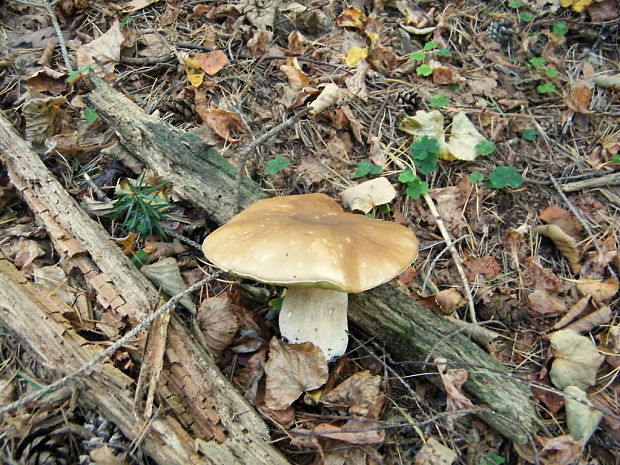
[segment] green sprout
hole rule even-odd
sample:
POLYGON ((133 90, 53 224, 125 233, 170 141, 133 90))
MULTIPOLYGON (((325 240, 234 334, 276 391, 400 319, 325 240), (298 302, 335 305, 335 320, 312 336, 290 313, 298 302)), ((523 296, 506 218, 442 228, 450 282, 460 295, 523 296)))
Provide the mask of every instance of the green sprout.
POLYGON ((544 94, 550 93, 556 90, 556 86, 554 84, 550 83, 546 83, 546 84, 539 85, 536 89, 539 93, 544 94))
POLYGON ((429 188, 428 183, 423 181, 415 174, 409 168, 404 171, 400 173, 398 177, 398 181, 407 186, 405 190, 406 195, 414 199, 418 199, 424 194, 428 193, 429 188))
POLYGON ((429 99, 429 105, 434 108, 442 108, 448 105, 449 103, 449 98, 446 94, 440 93, 435 95, 429 99))
POLYGON ((432 69, 430 65, 426 64, 422 64, 416 68, 416 74, 420 76, 428 76, 432 74, 432 69))
POLYGON ((508 166, 497 166, 489 176, 489 184, 491 188, 500 189, 509 186, 515 188, 520 187, 524 181, 520 174, 514 167, 508 166))
POLYGON ((83 115, 84 119, 87 123, 91 124, 98 120, 99 119, 99 115, 93 110, 89 108, 85 108, 83 111, 83 115))
POLYGON ((363 161, 362 162, 358 162, 356 171, 353 175, 353 178, 358 178, 370 175, 377 175, 382 171, 382 167, 379 165, 373 164, 369 162, 363 161))
POLYGON ((439 142, 435 139, 425 135, 413 142, 410 146, 410 156, 413 160, 415 165, 421 173, 426 174, 432 173, 436 170, 438 159, 437 155, 440 150, 439 142))
POLYGON ((422 61, 425 59, 426 55, 424 51, 415 51, 417 52, 413 52, 409 55, 409 59, 413 61, 422 61))
POLYGON ((553 33, 557 35, 562 36, 566 35, 569 29, 567 23, 564 21, 554 21, 553 24, 552 29, 553 33))
POLYGON ((524 22, 530 22, 534 20, 535 19, 535 15, 529 12, 521 12, 519 15, 519 19, 524 22))
POLYGON ((513 9, 517 9, 521 7, 522 5, 523 4, 519 1, 517 0, 513 0, 508 2, 508 7, 513 9))
POLYGON ((620 154, 616 153, 611 156, 611 163, 618 164, 620 164, 620 154))
POLYGON ((484 140, 476 144, 474 148, 477 154, 479 155, 486 156, 492 154, 495 149, 494 143, 492 141, 484 140))
POLYGON ((546 62, 545 58, 541 57, 534 57, 530 58, 529 63, 535 68, 541 68, 545 66, 546 62))
POLYGON ((82 74, 88 73, 92 68, 93 70, 93 66, 94 65, 90 64, 81 67, 76 70, 69 73, 69 75, 66 80, 69 84, 77 80, 82 74))
POLYGON ((538 135, 537 131, 534 129, 527 129, 522 132, 522 138, 528 141, 534 141, 537 139, 538 135))
POLYGON ((450 50, 446 48, 442 48, 438 50, 437 49, 436 56, 441 57, 448 57, 452 56, 453 52, 450 50))
POLYGON ((549 78, 554 78, 558 76, 559 72, 557 69, 549 67, 547 67, 544 71, 545 75, 549 78))
POLYGON ((127 229, 141 234, 147 236, 152 235, 154 231, 160 234, 164 240, 167 236, 160 221, 165 220, 168 216, 166 212, 171 206, 169 202, 163 199, 156 197, 158 191, 165 186, 168 182, 163 182, 153 186, 146 186, 143 184, 144 172, 138 178, 134 184, 128 182, 129 192, 122 192, 115 194, 115 201, 113 209, 113 217, 117 218, 122 216, 124 219, 121 225, 127 229))
POLYGON ((288 167, 290 164, 289 160, 282 156, 277 156, 277 157, 267 161, 263 172, 267 175, 274 175, 288 167))
POLYGON ((426 43, 425 44, 423 48, 423 49, 427 51, 431 51, 437 48, 438 47, 438 43, 433 41, 430 41, 426 43))
POLYGON ((478 183, 483 181, 484 179, 484 175, 476 170, 469 175, 467 177, 468 180, 473 183, 478 183))

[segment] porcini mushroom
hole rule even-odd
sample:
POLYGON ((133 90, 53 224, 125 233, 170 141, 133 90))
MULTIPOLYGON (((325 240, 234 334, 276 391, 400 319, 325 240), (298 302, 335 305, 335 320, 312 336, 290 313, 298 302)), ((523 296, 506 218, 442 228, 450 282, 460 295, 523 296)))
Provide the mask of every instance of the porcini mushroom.
POLYGON ((217 266, 236 275, 259 281, 288 287, 280 312, 279 323, 282 336, 292 343, 310 342, 321 348, 327 359, 331 360, 343 354, 347 346, 347 293, 361 292, 387 282, 406 268, 417 256, 418 242, 413 232, 402 225, 344 212, 336 202, 324 194, 305 194, 259 200, 209 235, 203 242, 204 255, 217 266))

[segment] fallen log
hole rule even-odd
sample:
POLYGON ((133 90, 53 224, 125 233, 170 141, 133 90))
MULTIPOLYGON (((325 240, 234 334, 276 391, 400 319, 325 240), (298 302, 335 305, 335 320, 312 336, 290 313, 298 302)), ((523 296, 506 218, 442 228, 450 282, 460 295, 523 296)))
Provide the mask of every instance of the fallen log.
MULTIPOLYGON (((529 388, 526 383, 510 378, 508 370, 466 337, 451 323, 418 304, 392 285, 386 285, 375 290, 352 296, 349 312, 350 320, 364 332, 380 339, 393 354, 404 360, 426 358, 430 353, 477 368, 467 368, 470 377, 464 387, 465 391, 478 405, 497 413, 483 415, 484 420, 502 434, 520 443, 526 442, 538 426, 538 417, 529 400, 529 388)), ((187 136, 177 136, 178 132, 166 129, 166 144, 161 146, 159 142, 162 124, 145 115, 138 107, 101 80, 93 77, 94 88, 87 98, 89 104, 120 136, 121 140, 128 141, 130 151, 163 178, 172 181, 173 191, 197 208, 209 212, 219 208, 230 208, 212 219, 221 224, 235 214, 234 202, 236 193, 230 190, 230 185, 216 197, 211 194, 203 194, 198 198, 187 194, 186 183, 200 182, 213 176, 214 165, 194 165, 191 179, 183 178, 180 188, 174 183, 178 176, 174 171, 175 166, 184 166, 191 163, 187 158, 196 156, 185 149, 174 154, 175 162, 171 165, 162 165, 162 159, 171 155, 163 152, 169 145, 180 146, 187 136), (134 142, 133 133, 139 133, 139 143, 134 142), (178 143, 170 142, 173 137, 179 137, 178 143), (128 129, 130 121, 134 127, 128 129)), ((259 196, 257 186, 244 177, 243 205, 259 196)), ((231 178, 230 166, 223 170, 231 178)))
MULTIPOLYGON (((97 298, 109 314, 126 316, 133 322, 140 321, 155 308, 161 297, 154 287, 111 240, 104 228, 87 214, 64 189, 26 142, 22 140, 1 112, 0 114, 0 159, 7 168, 11 181, 33 212, 42 222, 62 259, 67 260, 82 272, 86 281, 97 294, 97 298)), ((267 463, 282 465, 289 463, 270 443, 268 428, 258 414, 235 389, 217 367, 212 358, 174 312, 170 318, 164 364, 161 377, 156 384, 158 399, 165 399, 166 405, 191 433, 191 443, 195 439, 207 442, 208 446, 226 456, 235 457, 234 464, 257 465, 267 463)), ((30 337, 36 337, 37 330, 19 334, 24 345, 31 345, 30 337)), ((129 439, 137 439, 133 429, 122 429, 129 439)), ((7 314, 0 311, 0 322, 7 324, 7 314)), ((191 463, 164 461, 158 463, 191 463)), ((208 458, 203 458, 202 463, 209 463, 208 458)))

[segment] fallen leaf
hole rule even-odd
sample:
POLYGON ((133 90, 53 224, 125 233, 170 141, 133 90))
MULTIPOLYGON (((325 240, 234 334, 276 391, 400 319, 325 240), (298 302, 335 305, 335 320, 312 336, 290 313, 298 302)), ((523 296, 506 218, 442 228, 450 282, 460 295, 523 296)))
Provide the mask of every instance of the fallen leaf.
POLYGON ((344 78, 345 85, 351 94, 356 96, 361 99, 366 99, 368 94, 366 86, 366 77, 370 67, 369 63, 365 61, 361 61, 356 68, 354 73, 344 78))
POLYGON ((396 196, 397 192, 387 178, 383 177, 372 179, 348 188, 341 192, 340 195, 345 205, 351 210, 357 210, 366 213, 370 212, 375 206, 390 203, 396 196))
MULTIPOLYGON (((574 439, 582 444, 586 444, 598 426, 603 416, 603 413, 590 407, 579 401, 570 397, 565 397, 565 405, 566 417, 568 429, 574 439)), ((575 386, 567 386, 564 390, 564 392, 583 401, 588 401, 586 393, 582 390, 575 386)))
POLYGON ((453 288, 449 288, 440 291, 435 294, 435 299, 437 303, 445 315, 450 315, 459 308, 468 302, 464 297, 458 290, 453 288))
POLYGON ((555 293, 561 292, 563 289, 562 281, 552 271, 541 266, 539 256, 534 256, 526 259, 524 263, 524 271, 523 275, 527 282, 537 290, 539 289, 555 293))
POLYGON ((566 313, 567 309, 564 303, 549 294, 544 290, 538 289, 528 295, 529 308, 541 315, 557 315, 566 313))
POLYGON ((109 30, 96 39, 87 44, 81 46, 76 50, 77 64, 78 67, 83 67, 91 64, 96 72, 102 74, 109 74, 113 72, 116 64, 120 62, 120 58, 121 46, 125 39, 122 32, 118 21, 115 21, 109 30))
POLYGON ((591 101, 592 87, 587 81, 581 80, 572 83, 569 90, 564 98, 566 104, 572 111, 583 114, 588 114, 592 112, 589 109, 591 101))
POLYGON ((560 329, 567 325, 578 317, 586 312, 586 308, 590 307, 591 296, 584 297, 574 304, 571 307, 568 311, 553 327, 554 330, 560 329))
POLYGON ((210 76, 217 74, 228 62, 228 58, 225 52, 218 50, 214 50, 210 52, 198 54, 193 58, 194 62, 198 64, 201 69, 210 76))
POLYGON ((338 27, 344 28, 349 27, 357 29, 364 29, 364 22, 367 18, 365 14, 357 8, 349 7, 344 9, 340 15, 336 19, 336 23, 338 27))
POLYGON ((448 65, 440 65, 433 67, 432 72, 432 79, 434 85, 444 85, 455 84, 461 81, 461 77, 455 67, 448 65))
POLYGON ((212 297, 203 300, 198 309, 196 315, 196 322, 204 337, 208 348, 215 357, 219 357, 224 350, 232 341, 239 327, 239 320, 234 312, 233 305, 228 297, 212 297))
POLYGON ((365 445, 368 444, 379 444, 383 442, 385 438, 385 431, 378 426, 373 422, 368 422, 360 420, 348 420, 344 425, 338 426, 326 423, 318 424, 313 431, 321 437, 333 439, 353 444, 365 445))
POLYGON ((320 113, 325 110, 329 107, 334 104, 342 97, 344 93, 343 89, 339 88, 335 83, 329 83, 323 88, 321 92, 315 100, 308 105, 311 108, 309 112, 312 116, 320 113))
POLYGON ((620 90, 620 74, 615 74, 613 75, 596 75, 593 79, 596 85, 606 88, 612 88, 610 89, 620 90))
POLYGON ((581 270, 581 265, 579 262, 580 256, 577 247, 577 242, 557 225, 551 224, 547 225, 539 226, 533 230, 538 234, 542 235, 551 239, 556 247, 568 261, 570 267, 573 272, 577 273, 581 270))
POLYGON ((95 448, 89 451, 88 456, 94 465, 124 465, 127 463, 122 457, 123 454, 116 455, 113 449, 107 445, 103 445, 95 448))
POLYGON ((591 21, 594 23, 600 23, 615 20, 620 17, 620 6, 616 0, 597 0, 586 8, 591 21))
POLYGON ((187 78, 191 85, 195 87, 200 87, 204 79, 205 73, 198 62, 192 58, 187 55, 184 59, 184 65, 187 78))
POLYGON ((141 9, 145 8, 158 2, 160 0, 132 0, 125 3, 121 11, 128 13, 132 13, 141 9))
POLYGON ((45 66, 43 69, 38 71, 27 79, 26 84, 29 89, 35 92, 47 92, 54 96, 62 95, 66 90, 67 86, 66 78, 67 80, 67 75, 63 73, 53 70, 45 66))
POLYGON ((455 451, 439 442, 431 437, 425 443, 416 454, 414 461, 414 465, 451 465, 456 459, 458 455, 455 451))
POLYGON ((465 193, 457 186, 449 186, 441 188, 434 188, 429 191, 429 195, 432 197, 436 204, 436 208, 448 230, 456 237, 460 237, 463 230, 467 224, 463 214, 462 208, 467 198, 465 193))
MULTIPOLYGON (((186 290, 187 286, 180 273, 179 266, 175 258, 169 257, 155 263, 143 266, 139 269, 147 278, 169 296, 174 296, 186 290)), ((196 312, 196 307, 192 300, 191 296, 186 294, 179 301, 193 316, 196 312)))
POLYGON ((566 326, 566 329, 570 329, 576 332, 583 332, 592 330, 594 328, 608 324, 611 320, 612 312, 609 306, 605 306, 566 326))
POLYGON ((307 74, 302 70, 298 63, 297 59, 293 57, 287 59, 287 64, 280 66, 280 70, 286 75, 290 85, 294 89, 301 89, 309 84, 309 78, 307 74))
POLYGON ((483 257, 472 259, 468 259, 465 264, 469 271, 467 278, 473 282, 475 279, 476 275, 481 274, 488 280, 489 280, 497 276, 502 270, 500 265, 490 254, 483 257))
POLYGON ((468 374, 465 369, 447 369, 447 360, 442 358, 437 358, 433 361, 435 362, 443 384, 447 394, 447 410, 451 411, 456 410, 475 408, 475 406, 471 401, 461 390, 462 384, 467 380, 468 374))
POLYGON ((26 139, 34 145, 39 145, 44 143, 49 137, 53 136, 56 131, 64 112, 61 110, 60 106, 66 103, 65 97, 60 96, 58 97, 28 98, 25 104, 22 108, 22 113, 25 119, 26 139))
POLYGON ((373 375, 368 371, 363 371, 355 374, 341 383, 328 393, 320 398, 322 402, 340 404, 344 404, 348 409, 348 414, 366 417, 374 406, 379 398, 382 379, 381 377, 373 375))
MULTIPOLYGON (((541 465, 571 465, 583 454, 583 444, 574 440, 570 434, 553 438, 538 438, 538 440, 543 446, 541 453, 540 461, 541 465)), ((533 463, 537 461, 534 459, 533 463)))
POLYGON ((583 390, 585 390, 595 384, 596 376, 598 369, 604 358, 600 354, 590 338, 578 334, 574 331, 567 329, 562 329, 550 335, 551 350, 555 359, 552 364, 550 372, 550 377, 554 385, 560 389, 564 389, 568 386, 576 386, 583 390))
POLYGON ((160 24, 165 27, 166 26, 170 26, 176 22, 180 12, 179 5, 179 0, 166 0, 166 9, 162 15, 160 19, 160 24))
POLYGON ((34 260, 39 257, 45 255, 45 252, 36 241, 22 238, 20 238, 17 247, 17 252, 14 259, 14 264, 19 270, 26 271, 30 269, 34 260))
POLYGON ((445 140, 444 127, 444 117, 442 113, 437 110, 429 112, 422 110, 417 110, 414 117, 407 116, 400 122, 399 129, 404 132, 415 137, 428 136, 435 139, 439 142, 440 149, 439 154, 445 157, 449 155, 448 147, 445 140))
POLYGON ((303 392, 319 388, 327 381, 328 373, 327 361, 320 348, 310 343, 296 344, 287 344, 274 337, 271 341, 269 359, 265 364, 266 381, 265 396, 265 403, 268 408, 279 410, 283 410, 289 407, 303 392))
POLYGON ((577 289, 584 295, 590 295, 594 301, 601 302, 611 300, 617 293, 620 286, 617 278, 612 277, 604 280, 581 278, 576 281, 577 289))
POLYGON ((552 205, 540 213, 539 218, 549 224, 554 224, 561 228, 567 234, 577 240, 581 240, 582 236, 581 231, 582 227, 578 220, 571 213, 557 205, 552 205))
POLYGON ((203 107, 196 107, 196 110, 205 124, 208 126, 223 139, 227 142, 233 143, 241 140, 230 135, 234 131, 240 131, 244 128, 243 121, 239 115, 230 111, 214 107, 205 108, 203 107))
POLYGON ((347 52, 345 58, 345 62, 347 65, 352 67, 357 65, 360 62, 364 60, 368 57, 368 48, 366 47, 352 46, 347 52))
POLYGON ((447 143, 450 155, 457 159, 470 161, 475 160, 478 156, 478 152, 475 147, 481 142, 487 141, 469 119, 464 112, 460 112, 452 119, 451 134, 447 143))

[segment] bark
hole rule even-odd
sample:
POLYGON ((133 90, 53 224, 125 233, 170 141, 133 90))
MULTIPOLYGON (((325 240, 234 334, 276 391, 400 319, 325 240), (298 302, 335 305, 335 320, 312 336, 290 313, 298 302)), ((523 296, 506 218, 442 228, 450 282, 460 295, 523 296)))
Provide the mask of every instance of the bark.
MULTIPOLYGON (((103 314, 110 319, 125 317, 134 322, 142 320, 147 313, 155 308, 160 298, 159 293, 112 241, 102 226, 87 215, 51 174, 26 142, 19 137, 0 112, 0 159, 7 167, 10 179, 37 217, 41 220, 63 261, 68 261, 82 272, 87 283, 96 293, 98 301, 108 310, 103 314)), ((156 387, 159 400, 163 398, 188 433, 192 443, 196 438, 206 441, 215 449, 225 449, 230 445, 230 454, 235 455, 241 441, 247 445, 247 453, 239 458, 236 463, 252 465, 265 463, 284 464, 288 463, 276 449, 267 444, 269 440, 268 428, 253 408, 248 404, 219 370, 211 356, 196 340, 177 315, 172 313, 168 330, 166 356, 161 378, 156 387)), ((22 341, 28 346, 39 330, 36 325, 18 334, 22 341)), ((133 429, 122 429, 130 439, 138 439, 133 429)), ((0 311, 0 320, 6 324, 7 313, 0 311)), ((159 463, 174 463, 164 460, 159 463)))
MULTIPOLYGON (((414 302, 393 285, 386 285, 376 290, 352 296, 348 317, 364 332, 377 337, 386 344, 394 355, 403 360, 442 356, 451 361, 463 362, 479 368, 468 368, 470 378, 464 387, 465 392, 481 407, 486 407, 499 415, 484 415, 484 420, 502 434, 520 443, 529 440, 528 434, 534 433, 538 424, 537 414, 529 400, 529 389, 527 384, 510 378, 508 370, 467 338, 463 336, 453 324, 414 302)), ((130 135, 123 135, 127 130, 123 121, 145 120, 146 116, 133 114, 142 112, 123 96, 111 90, 107 84, 98 79, 93 79, 94 89, 88 99, 91 106, 120 134, 122 140, 132 139, 130 135), (120 116, 116 113, 130 112, 129 115, 120 116)), ((157 135, 148 136, 148 129, 155 123, 151 122, 141 130, 140 136, 148 150, 134 144, 129 148, 151 168, 156 168, 162 157, 150 148, 157 144, 147 139, 158 139, 157 135)), ((222 199, 188 197, 173 183, 172 189, 199 209, 208 206, 208 211, 213 210, 222 199)), ((195 179, 209 179, 211 166, 196 166, 195 179)), ((233 206, 236 193, 228 190, 222 191, 222 197, 233 195, 222 205, 233 206)), ((218 218, 228 219, 236 212, 233 208, 226 212, 220 212, 215 221, 222 223, 218 218)), ((177 175, 160 169, 160 174, 165 180, 177 175)), ((254 193, 258 186, 248 189, 254 193)))

